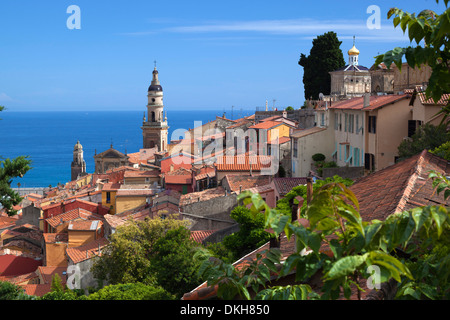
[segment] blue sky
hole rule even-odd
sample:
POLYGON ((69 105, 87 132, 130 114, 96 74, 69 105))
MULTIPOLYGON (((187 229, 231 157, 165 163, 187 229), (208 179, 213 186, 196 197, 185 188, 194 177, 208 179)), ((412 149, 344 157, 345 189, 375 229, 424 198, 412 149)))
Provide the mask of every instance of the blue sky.
POLYGON ((336 31, 346 60, 355 34, 357 47, 360 51, 360 64, 369 67, 374 63, 374 56, 398 46, 409 46, 409 40, 399 29, 395 30, 391 20, 387 20, 387 11, 394 6, 415 13, 428 8, 442 13, 444 4, 437 5, 435 0, 386 1, 382 0, 358 1, 249 0, 245 1, 147 1, 58 0, 50 1, 0 0, 0 105, 5 105, 10 111, 43 110, 145 110, 147 89, 151 79, 151 73, 156 59, 165 96, 165 107, 172 110, 211 109, 225 110, 234 108, 253 109, 258 106, 263 107, 268 99, 270 107, 282 108, 289 106, 300 107, 304 102, 303 70, 297 63, 301 52, 308 55, 315 37, 328 31, 336 31), (81 30, 70 30, 65 23, 70 15, 66 11, 68 6, 74 4, 81 8, 81 30), (381 29, 369 29, 365 23, 371 14, 366 11, 371 4, 381 8, 381 29))

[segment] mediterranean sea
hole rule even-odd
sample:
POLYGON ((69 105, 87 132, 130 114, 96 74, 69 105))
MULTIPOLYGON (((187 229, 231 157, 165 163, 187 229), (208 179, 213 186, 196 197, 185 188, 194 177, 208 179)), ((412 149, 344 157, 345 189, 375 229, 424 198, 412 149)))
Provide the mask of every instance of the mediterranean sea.
MULTIPOLYGON (((131 153, 138 152, 142 147, 143 142, 141 129, 144 111, 107 111, 15 112, 7 109, 0 113, 0 159, 13 158, 21 155, 28 156, 32 162, 32 169, 22 178, 14 179, 11 185, 15 189, 19 182, 21 188, 57 186, 58 182, 64 184, 70 180, 71 164, 73 157, 73 148, 78 139, 82 145, 88 174, 95 171, 94 158, 95 152, 100 153, 110 148, 111 143, 117 151, 131 153)), ((203 124, 223 115, 223 111, 217 110, 199 110, 181 111, 167 110, 167 114, 169 129, 169 140, 176 140, 182 137, 172 135, 176 129, 183 129, 187 130, 194 127, 194 122, 200 120, 203 124)), ((234 119, 255 113, 249 110, 245 110, 241 113, 235 114, 234 119)))

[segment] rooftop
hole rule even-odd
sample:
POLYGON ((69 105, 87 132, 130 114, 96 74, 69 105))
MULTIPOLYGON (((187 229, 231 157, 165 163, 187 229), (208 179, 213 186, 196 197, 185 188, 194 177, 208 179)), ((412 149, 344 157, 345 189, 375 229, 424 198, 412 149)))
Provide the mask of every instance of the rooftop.
POLYGON ((362 109, 371 111, 388 105, 393 104, 404 99, 409 99, 411 96, 408 94, 404 94, 400 95, 370 95, 370 102, 368 107, 364 107, 364 97, 357 97, 332 104, 327 107, 330 109, 341 109, 364 110, 362 109))

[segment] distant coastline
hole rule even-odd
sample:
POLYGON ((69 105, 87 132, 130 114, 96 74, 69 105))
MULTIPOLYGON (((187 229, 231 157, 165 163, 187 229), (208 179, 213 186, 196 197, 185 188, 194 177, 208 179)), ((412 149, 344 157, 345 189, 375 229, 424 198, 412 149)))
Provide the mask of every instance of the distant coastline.
MULTIPOLYGON (((142 133, 141 129, 144 110, 138 111, 40 111, 26 112, 6 110, 1 114, 0 129, 0 134, 2 138, 0 142, 0 156, 4 158, 12 158, 22 155, 28 155, 32 161, 32 169, 22 178, 13 180, 11 187, 17 188, 20 182, 20 188, 31 188, 55 186, 59 183, 64 184, 70 180, 70 167, 73 156, 73 148, 78 139, 82 143, 84 150, 84 158, 87 164, 87 172, 92 173, 94 169, 94 154, 107 150, 111 144, 119 151, 129 153, 138 152, 142 147, 142 133)), ((172 110, 168 108, 167 112, 169 128, 169 139, 174 130, 182 128, 187 130, 194 127, 194 121, 200 121, 204 123, 215 120, 216 116, 223 116, 223 110, 172 110)), ((238 110, 234 110, 233 119, 254 113, 254 111, 246 110, 242 113, 238 110)), ((229 110, 226 114, 227 118, 232 118, 229 110)))

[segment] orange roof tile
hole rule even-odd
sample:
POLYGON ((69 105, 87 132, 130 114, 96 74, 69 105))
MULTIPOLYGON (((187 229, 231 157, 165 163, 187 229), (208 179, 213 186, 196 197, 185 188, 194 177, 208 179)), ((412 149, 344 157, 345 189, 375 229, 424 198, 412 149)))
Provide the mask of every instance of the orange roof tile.
POLYGON ((380 95, 382 96, 374 95, 370 95, 370 101, 369 106, 364 108, 364 97, 357 97, 332 104, 327 108, 332 109, 341 109, 364 110, 374 110, 405 99, 409 99, 411 96, 408 94, 403 94, 401 95, 380 95))
POLYGON ((249 127, 249 128, 256 129, 269 129, 285 124, 282 122, 276 121, 272 121, 270 120, 268 121, 263 121, 259 123, 249 127))
POLYGON ((350 187, 359 201, 361 215, 364 220, 370 220, 375 219, 384 220, 388 215, 415 207, 436 204, 450 205, 450 200, 444 200, 443 195, 436 195, 432 186, 432 180, 428 178, 429 171, 434 170, 448 176, 450 173, 450 166, 447 161, 424 150, 422 153, 359 179, 350 187))
POLYGON ((194 231, 191 231, 191 235, 190 238, 195 241, 199 243, 203 243, 201 242, 216 231, 213 230, 198 230, 194 231))
POLYGON ((51 284, 29 284, 24 286, 23 286, 25 293, 26 294, 32 296, 39 296, 39 297, 43 296, 47 293, 51 291, 51 284))
POLYGON ((76 264, 89 259, 95 256, 99 255, 99 247, 100 251, 110 243, 106 238, 101 238, 96 240, 95 240, 81 246, 68 248, 66 250, 68 256, 72 261, 72 262, 76 264))
POLYGON ((226 174, 225 177, 226 182, 229 186, 231 190, 235 192, 242 190, 246 190, 254 187, 268 185, 271 181, 271 176, 263 175, 249 176, 251 175, 234 175, 226 174))
POLYGON ((272 163, 272 157, 268 156, 260 155, 240 155, 236 156, 219 156, 215 164, 218 171, 250 171, 250 169, 253 171, 261 171, 262 168, 269 168, 272 163))

